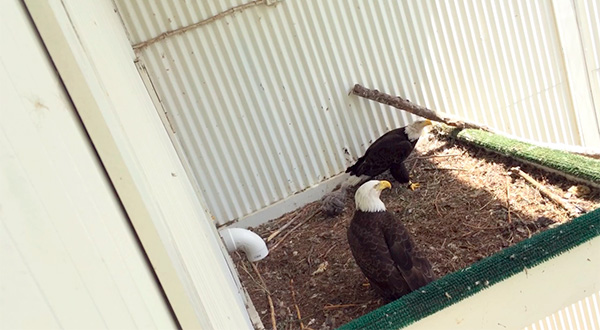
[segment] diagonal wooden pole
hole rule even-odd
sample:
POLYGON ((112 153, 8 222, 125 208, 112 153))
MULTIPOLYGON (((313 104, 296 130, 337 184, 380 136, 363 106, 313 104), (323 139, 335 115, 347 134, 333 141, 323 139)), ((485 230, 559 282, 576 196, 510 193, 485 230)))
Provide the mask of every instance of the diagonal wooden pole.
POLYGON ((399 96, 395 96, 373 89, 366 88, 359 84, 355 84, 351 91, 352 94, 397 108, 427 119, 444 123, 450 126, 461 128, 470 128, 479 129, 492 132, 492 130, 488 127, 471 122, 456 118, 447 114, 433 110, 427 108, 413 103, 399 96))

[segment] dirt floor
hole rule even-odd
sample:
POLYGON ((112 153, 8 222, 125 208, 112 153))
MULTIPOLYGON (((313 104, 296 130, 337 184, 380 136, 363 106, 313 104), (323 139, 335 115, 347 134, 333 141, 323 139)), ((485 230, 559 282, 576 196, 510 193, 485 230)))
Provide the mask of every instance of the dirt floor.
MULTIPOLYGON (((413 180, 422 184, 414 192, 395 182, 388 172, 378 177, 392 182, 392 189, 384 191, 381 197, 388 209, 401 219, 432 264, 435 273, 439 277, 458 270, 551 226, 571 219, 568 212, 542 196, 539 192, 524 180, 507 174, 510 167, 517 166, 560 196, 565 196, 570 188, 578 184, 558 176, 472 146, 428 135, 422 138, 417 147, 406 162, 413 180)), ((293 219, 292 224, 268 242, 270 253, 267 258, 252 265, 239 252, 232 255, 243 284, 247 290, 266 328, 271 329, 275 317, 277 329, 334 329, 385 304, 370 287, 354 261, 347 243, 346 231, 354 211, 354 190, 347 192, 345 212, 331 219, 319 212, 319 202, 312 203, 253 229, 266 240, 274 232, 293 219), (271 311, 269 297, 274 305, 271 311)), ((570 196, 569 201, 588 210, 600 208, 600 190, 593 189, 584 196, 570 196)))

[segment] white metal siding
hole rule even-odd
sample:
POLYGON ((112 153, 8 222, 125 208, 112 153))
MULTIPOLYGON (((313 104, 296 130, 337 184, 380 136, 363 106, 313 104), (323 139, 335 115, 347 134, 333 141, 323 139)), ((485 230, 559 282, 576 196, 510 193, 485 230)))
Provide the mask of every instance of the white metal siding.
MULTIPOLYGON (((596 110, 596 121, 600 122, 600 2, 591 0, 575 0, 577 10, 577 14, 579 26, 581 33, 583 46, 587 68, 587 74, 588 74, 595 106, 596 110)), ((594 120, 594 118, 589 119, 594 120)))
MULTIPOLYGON (((209 207, 219 223, 242 217, 312 186, 343 171, 350 161, 363 153, 371 141, 386 131, 413 121, 405 113, 346 94, 354 83, 401 95, 419 104, 465 117, 517 136, 545 142, 578 145, 582 142, 572 101, 551 0, 537 1, 462 1, 350 1, 286 0, 271 6, 259 4, 141 48, 138 54, 169 117, 209 207)), ((133 45, 165 33, 200 21, 246 2, 237 1, 185 2, 116 0, 133 45)))
POLYGON ((558 311, 536 322, 525 328, 525 330, 547 330, 570 329, 584 329, 595 330, 600 328, 600 306, 599 302, 600 298, 600 292, 596 292, 590 296, 585 298, 558 311))
POLYGON ((168 329, 177 327, 152 270, 121 206, 53 66, 21 1, 12 0, 0 2, 0 117, 0 246, 0 328, 5 329, 126 329, 168 329))
POLYGON ((60 76, 130 220, 151 263, 180 324, 184 329, 248 329, 251 324, 238 284, 231 269, 226 250, 211 218, 201 200, 194 195, 194 189, 161 119, 134 63, 135 57, 120 18, 112 0, 89 1, 71 0, 25 0, 26 5, 60 76))

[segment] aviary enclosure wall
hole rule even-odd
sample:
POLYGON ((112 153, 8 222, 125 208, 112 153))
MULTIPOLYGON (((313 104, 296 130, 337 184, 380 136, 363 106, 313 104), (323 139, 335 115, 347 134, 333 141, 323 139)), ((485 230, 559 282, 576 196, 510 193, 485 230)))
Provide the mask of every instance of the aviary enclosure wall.
MULTIPOLYGON (((298 0, 264 1, 230 0, 206 1, 115 0, 137 56, 140 72, 156 102, 197 183, 197 187, 218 224, 246 218, 281 201, 291 200, 342 172, 350 162, 364 152, 371 141, 386 131, 415 120, 405 113, 347 94, 355 83, 407 98, 419 104, 466 118, 519 137, 545 142, 598 147, 600 143, 598 112, 600 101, 600 38, 599 34, 600 6, 595 0, 481 1, 394 1, 298 0)), ((293 202, 277 208, 271 218, 297 207, 293 202)), ((317 199, 319 192, 308 198, 317 199)))

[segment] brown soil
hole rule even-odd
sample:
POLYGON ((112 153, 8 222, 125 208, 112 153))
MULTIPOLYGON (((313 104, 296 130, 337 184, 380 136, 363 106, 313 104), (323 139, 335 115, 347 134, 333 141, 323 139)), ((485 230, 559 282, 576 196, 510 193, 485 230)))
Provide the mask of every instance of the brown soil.
MULTIPOLYGON (((564 196, 569 188, 577 184, 558 176, 472 146, 429 136, 421 141, 406 163, 411 172, 412 179, 422 185, 413 192, 394 181, 388 173, 377 177, 392 182, 393 189, 384 191, 381 197, 389 210, 397 215, 412 234, 415 241, 431 262, 438 277, 454 272, 551 226, 571 219, 568 212, 542 196, 537 190, 520 178, 512 177, 506 174, 511 167, 517 166, 560 196, 564 196)), ((347 244, 346 231, 354 211, 354 189, 347 193, 345 212, 331 219, 319 212, 319 202, 312 203, 253 229, 264 239, 296 216, 295 222, 269 242, 270 255, 253 266, 239 252, 232 255, 242 282, 249 294, 266 329, 272 328, 272 315, 276 321, 277 329, 333 329, 383 305, 383 301, 369 287, 366 280, 355 263, 347 244), (257 269, 264 280, 265 288, 257 274, 257 269), (273 308, 271 312, 268 296, 272 298, 273 308)), ((600 207, 600 190, 592 189, 588 195, 568 198, 571 202, 588 210, 600 207)))

